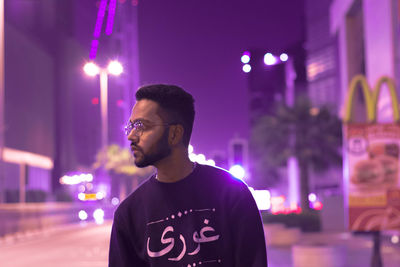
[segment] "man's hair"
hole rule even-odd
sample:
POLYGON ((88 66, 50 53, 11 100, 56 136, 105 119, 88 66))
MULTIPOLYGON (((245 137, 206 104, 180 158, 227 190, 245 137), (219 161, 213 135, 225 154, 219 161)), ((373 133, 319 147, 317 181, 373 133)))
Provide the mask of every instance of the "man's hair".
POLYGON ((161 118, 167 120, 166 123, 175 123, 183 125, 184 131, 182 141, 185 146, 188 147, 193 127, 195 113, 194 106, 194 100, 191 94, 190 94, 179 87, 174 85, 158 84, 141 86, 135 94, 137 102, 143 99, 151 100, 159 104, 162 110, 161 118))

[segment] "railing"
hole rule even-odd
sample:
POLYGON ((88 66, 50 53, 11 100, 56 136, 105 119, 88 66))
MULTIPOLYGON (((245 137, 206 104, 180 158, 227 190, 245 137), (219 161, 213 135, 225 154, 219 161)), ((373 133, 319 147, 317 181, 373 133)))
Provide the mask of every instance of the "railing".
POLYGON ((94 203, 27 203, 21 204, 17 203, 13 204, 0 204, 0 237, 10 234, 20 232, 24 232, 36 230, 40 230, 56 226, 79 222, 81 220, 78 215, 80 210, 84 210, 88 215, 87 220, 93 220, 92 215, 95 209, 100 208, 104 210, 104 219, 112 219, 115 208, 114 206, 94 203))

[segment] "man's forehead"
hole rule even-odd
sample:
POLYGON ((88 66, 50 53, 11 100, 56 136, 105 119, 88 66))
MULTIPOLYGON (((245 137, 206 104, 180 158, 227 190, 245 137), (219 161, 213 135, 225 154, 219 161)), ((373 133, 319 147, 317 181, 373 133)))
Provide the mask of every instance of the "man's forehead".
POLYGON ((159 120, 161 119, 157 112, 159 107, 159 105, 155 102, 151 100, 144 99, 142 100, 137 101, 132 110, 131 116, 130 119, 132 121, 140 119, 145 120, 154 121, 159 120))

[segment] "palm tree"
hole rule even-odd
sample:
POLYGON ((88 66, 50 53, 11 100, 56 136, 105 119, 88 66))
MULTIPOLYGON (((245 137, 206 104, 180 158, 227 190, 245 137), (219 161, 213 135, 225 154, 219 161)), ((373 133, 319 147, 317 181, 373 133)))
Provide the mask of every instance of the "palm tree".
POLYGON ((125 198, 126 195, 130 193, 130 190, 136 188, 138 184, 153 173, 156 171, 153 167, 138 168, 134 163, 134 159, 129 149, 127 148, 123 148, 116 144, 112 144, 100 150, 96 155, 96 160, 92 167, 94 170, 103 169, 107 171, 112 178, 111 187, 112 193, 117 193, 118 191, 121 199, 125 198))
POLYGON ((278 105, 271 115, 266 115, 260 118, 253 129, 251 139, 251 148, 253 152, 255 163, 255 168, 259 172, 267 172, 271 173, 271 169, 282 167, 286 164, 289 157, 293 156, 297 158, 299 166, 300 178, 300 184, 301 206, 304 210, 309 210, 309 202, 308 198, 309 190, 309 172, 311 166, 317 171, 325 170, 332 165, 340 165, 342 161, 340 149, 342 144, 342 132, 340 119, 335 115, 331 113, 328 107, 316 108, 312 108, 311 104, 308 99, 299 97, 292 108, 282 104, 278 105))

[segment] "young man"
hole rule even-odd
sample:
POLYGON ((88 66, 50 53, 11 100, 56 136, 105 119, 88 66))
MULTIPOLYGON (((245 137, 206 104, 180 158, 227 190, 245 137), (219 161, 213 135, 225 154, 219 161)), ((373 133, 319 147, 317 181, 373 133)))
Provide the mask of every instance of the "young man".
POLYGON ((191 95, 178 86, 158 84, 141 87, 136 94, 136 102, 126 129, 137 167, 144 167, 152 165, 157 169, 157 173, 144 182, 126 199, 122 202, 115 213, 110 242, 109 267, 174 266, 192 267, 197 266, 211 267, 215 266, 238 267, 267 267, 265 242, 260 215, 253 197, 245 184, 234 178, 224 170, 191 162, 188 157, 188 147, 194 120, 194 101, 191 95))

